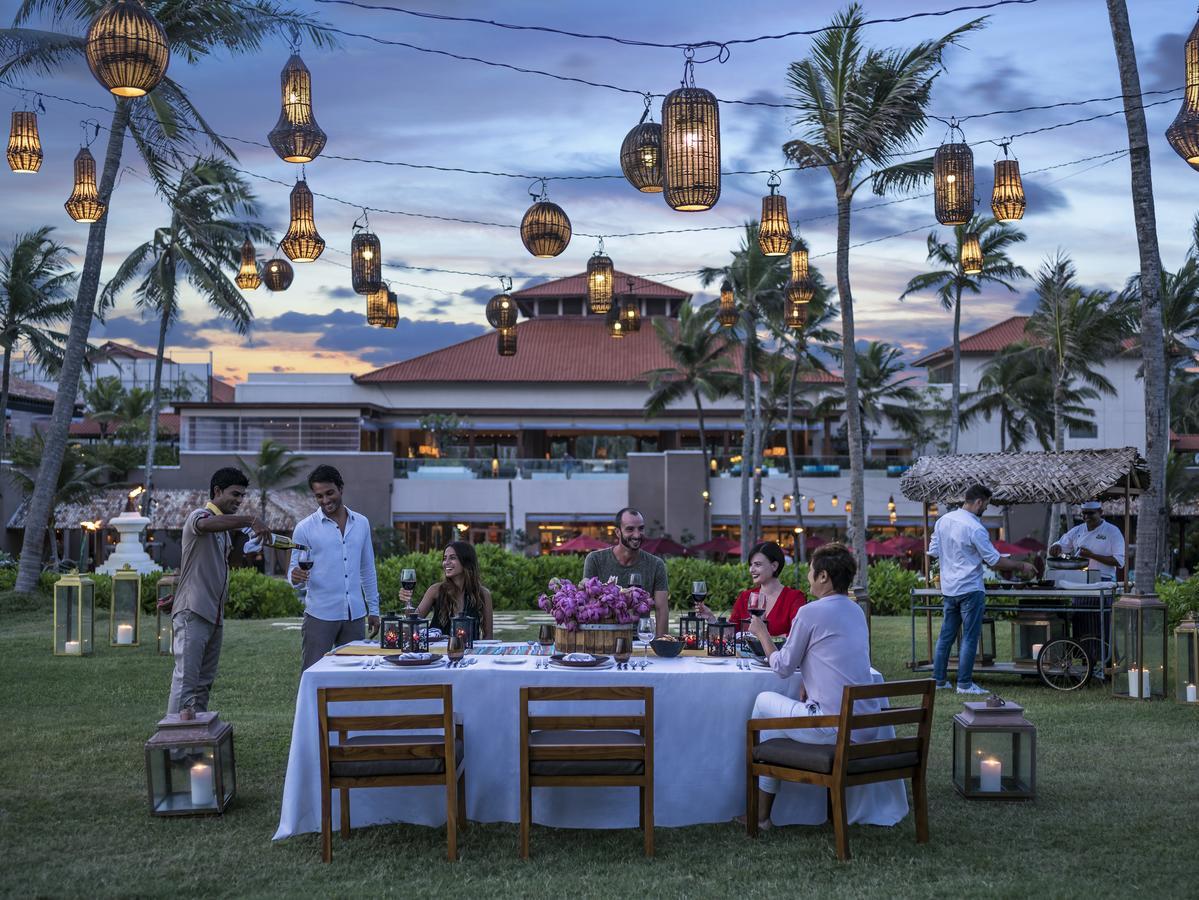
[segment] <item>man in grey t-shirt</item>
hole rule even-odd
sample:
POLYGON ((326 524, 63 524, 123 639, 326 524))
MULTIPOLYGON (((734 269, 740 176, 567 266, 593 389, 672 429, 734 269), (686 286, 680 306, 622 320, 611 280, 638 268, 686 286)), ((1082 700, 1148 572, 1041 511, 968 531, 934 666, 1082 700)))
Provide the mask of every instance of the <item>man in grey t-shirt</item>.
POLYGON ((651 594, 655 605, 657 635, 665 634, 669 625, 669 591, 666 567, 661 558, 640 550, 645 536, 644 518, 638 510, 626 507, 616 514, 615 519, 619 541, 615 547, 590 552, 584 562, 584 578, 596 577, 605 582, 614 577, 623 588, 629 585, 629 574, 638 574, 641 579, 641 587, 651 594))

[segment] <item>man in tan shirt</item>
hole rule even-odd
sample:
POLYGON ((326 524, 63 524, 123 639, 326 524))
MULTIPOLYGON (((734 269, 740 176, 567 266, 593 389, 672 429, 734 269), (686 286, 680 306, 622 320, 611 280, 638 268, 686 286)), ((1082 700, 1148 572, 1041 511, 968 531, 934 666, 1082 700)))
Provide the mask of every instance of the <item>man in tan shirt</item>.
POLYGON ((232 544, 230 532, 251 528, 256 535, 269 535, 269 528, 253 515, 236 515, 248 488, 248 479, 240 469, 228 467, 215 471, 210 482, 210 502, 203 508, 192 511, 185 520, 182 538, 182 557, 178 584, 172 607, 172 623, 175 661, 167 709, 168 715, 189 708, 197 712, 207 711, 209 694, 216 675, 223 635, 224 610, 228 599, 228 555, 232 544))

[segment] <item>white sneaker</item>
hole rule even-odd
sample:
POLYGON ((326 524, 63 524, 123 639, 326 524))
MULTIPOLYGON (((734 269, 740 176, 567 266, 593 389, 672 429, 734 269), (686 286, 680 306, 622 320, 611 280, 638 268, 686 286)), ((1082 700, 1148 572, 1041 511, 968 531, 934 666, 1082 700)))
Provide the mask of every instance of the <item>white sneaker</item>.
POLYGON ((959 686, 955 689, 957 694, 970 694, 974 695, 985 694, 989 694, 990 691, 972 682, 970 685, 966 687, 959 686))
POLYGON ((944 681, 942 682, 937 682, 935 686, 937 690, 938 689, 948 689, 954 686, 948 681, 944 681))

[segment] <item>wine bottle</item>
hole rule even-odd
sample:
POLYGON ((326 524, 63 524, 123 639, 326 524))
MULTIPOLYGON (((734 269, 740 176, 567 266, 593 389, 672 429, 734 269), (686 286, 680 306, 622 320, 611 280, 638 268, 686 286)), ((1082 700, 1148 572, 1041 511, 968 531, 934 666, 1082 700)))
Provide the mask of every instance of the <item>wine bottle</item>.
MULTIPOLYGON (((258 540, 258 546, 265 546, 281 550, 301 550, 306 551, 312 549, 306 545, 300 544, 294 541, 289 537, 275 533, 271 533, 258 540)), ((247 528, 242 530, 249 538, 254 539, 255 535, 252 529, 247 528)))

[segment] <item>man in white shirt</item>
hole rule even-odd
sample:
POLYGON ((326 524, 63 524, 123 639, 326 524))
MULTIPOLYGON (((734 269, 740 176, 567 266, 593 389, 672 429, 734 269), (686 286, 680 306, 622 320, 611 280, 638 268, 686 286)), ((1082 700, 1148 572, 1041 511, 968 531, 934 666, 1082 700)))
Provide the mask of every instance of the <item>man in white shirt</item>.
POLYGON ((987 690, 973 683, 973 668, 985 605, 983 570, 984 563, 999 571, 1034 575, 1033 565, 1002 557, 992 544, 980 517, 988 507, 992 491, 979 483, 967 489, 963 506, 939 518, 928 548, 928 555, 939 559, 941 590, 943 601, 943 623, 934 654, 933 673, 938 689, 951 687, 947 676, 948 658, 958 632, 962 631, 957 676, 957 694, 986 694, 987 690))
POLYGON ((288 574, 292 585, 306 584, 305 613, 302 628, 302 671, 310 667, 332 648, 364 638, 364 624, 369 622, 369 636, 374 637, 379 627, 379 597, 369 520, 343 505, 343 483, 340 473, 332 466, 320 465, 308 476, 308 483, 319 508, 297 524, 293 534, 294 542, 309 547, 313 566, 308 572, 299 567, 300 551, 292 551, 288 574))
POLYGON ((1084 521, 1064 534, 1049 550, 1051 556, 1074 555, 1088 560, 1088 569, 1097 572, 1101 581, 1116 581, 1117 568, 1125 566, 1125 539, 1119 528, 1102 518, 1102 505, 1098 500, 1081 503, 1080 508, 1084 521))

